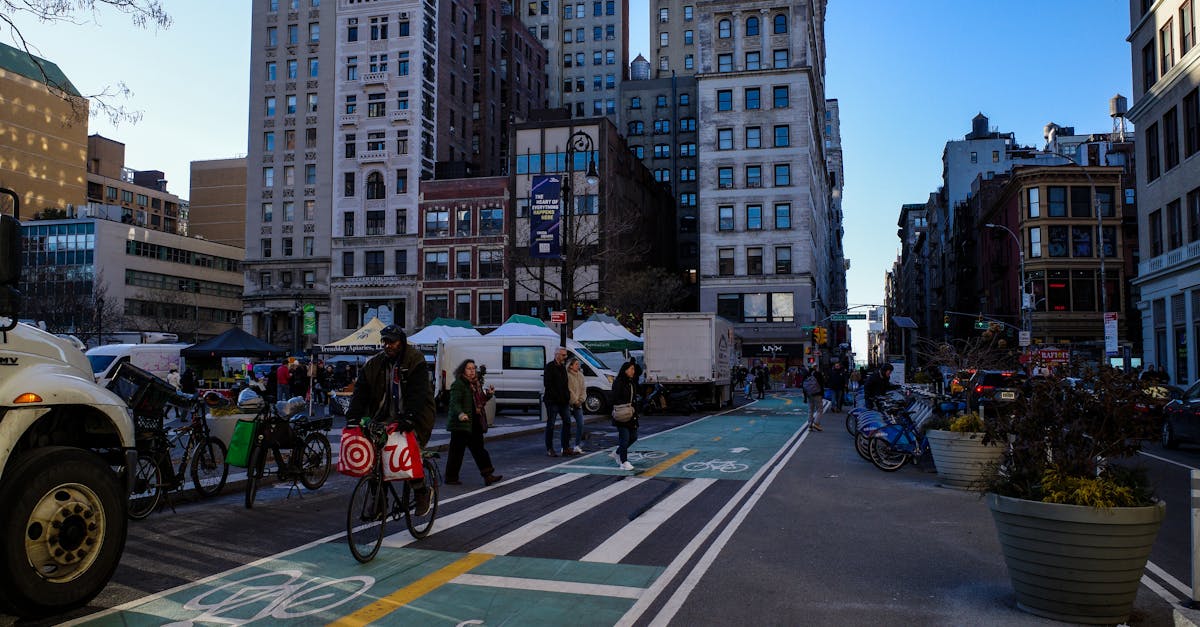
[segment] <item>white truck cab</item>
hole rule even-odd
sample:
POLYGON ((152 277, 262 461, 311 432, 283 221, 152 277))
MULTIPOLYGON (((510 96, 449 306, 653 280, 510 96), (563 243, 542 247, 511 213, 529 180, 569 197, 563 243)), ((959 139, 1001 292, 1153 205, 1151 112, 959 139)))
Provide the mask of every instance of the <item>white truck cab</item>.
POLYGON ((132 417, 124 400, 95 383, 88 359, 68 341, 17 320, 20 304, 21 236, 17 193, 0 187, 0 193, 12 196, 13 216, 0 215, 0 505, 0 612, 26 617, 47 616, 86 604, 107 584, 121 558, 126 538, 128 485, 115 468, 131 468, 136 458, 132 417))

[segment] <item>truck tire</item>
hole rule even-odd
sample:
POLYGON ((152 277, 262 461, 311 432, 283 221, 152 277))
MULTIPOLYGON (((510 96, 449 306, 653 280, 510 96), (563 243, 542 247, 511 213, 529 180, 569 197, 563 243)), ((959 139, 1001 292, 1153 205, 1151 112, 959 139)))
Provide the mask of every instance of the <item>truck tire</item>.
POLYGON ((587 390, 583 407, 586 413, 595 414, 603 414, 607 407, 604 394, 598 389, 592 388, 587 390))
POLYGON ((86 604, 106 586, 118 564, 125 544, 127 531, 126 500, 119 479, 100 457, 86 450, 68 447, 44 447, 24 454, 5 472, 0 490, 0 535, 0 610, 24 617, 35 617, 59 613, 86 604))

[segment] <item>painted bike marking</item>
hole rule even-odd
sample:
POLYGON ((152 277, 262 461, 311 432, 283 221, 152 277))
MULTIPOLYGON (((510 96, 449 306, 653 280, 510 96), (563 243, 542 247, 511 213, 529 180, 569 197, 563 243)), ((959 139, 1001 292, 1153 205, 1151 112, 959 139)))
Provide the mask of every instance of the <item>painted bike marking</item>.
POLYGON ((182 609, 203 612, 190 620, 169 623, 169 627, 189 627, 195 624, 214 623, 229 625, 240 625, 264 619, 285 620, 300 618, 322 613, 350 601, 367 592, 375 584, 375 578, 367 576, 354 576, 341 579, 314 577, 302 582, 305 574, 299 569, 286 569, 256 575, 228 582, 194 597, 182 605, 182 609), (357 585, 358 589, 341 598, 335 598, 335 594, 323 590, 347 584, 357 585), (258 604, 266 604, 251 616, 243 618, 232 616, 233 612, 258 604), (282 577, 287 579, 281 583, 267 583, 258 581, 282 577), (330 599, 335 600, 324 605, 314 605, 330 599))
POLYGON ((725 473, 730 473, 743 472, 749 469, 749 465, 731 460, 725 460, 714 459, 702 462, 692 462, 685 464, 681 467, 683 471, 690 472, 718 471, 725 473))
POLYGON ((656 476, 669 468, 677 464, 683 460, 699 452, 698 449, 688 449, 660 463, 638 474, 647 478, 656 476))
POLYGON ((479 553, 470 553, 458 560, 406 586, 347 616, 330 623, 331 626, 346 627, 364 627, 409 604, 421 597, 493 558, 494 555, 479 553))

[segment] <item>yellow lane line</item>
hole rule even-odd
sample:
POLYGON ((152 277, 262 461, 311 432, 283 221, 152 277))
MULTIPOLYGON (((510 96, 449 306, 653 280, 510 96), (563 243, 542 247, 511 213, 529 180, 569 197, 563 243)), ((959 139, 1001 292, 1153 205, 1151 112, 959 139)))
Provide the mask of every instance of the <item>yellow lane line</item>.
POLYGON ((493 558, 494 555, 472 553, 396 591, 357 611, 330 624, 339 627, 363 627, 410 603, 493 558))
POLYGON ((722 436, 717 436, 713 438, 712 437, 712 441, 720 441, 722 438, 722 436))
POLYGON ((664 471, 668 468, 697 453, 699 449, 688 449, 675 456, 668 459, 639 474, 640 477, 652 477, 664 471))

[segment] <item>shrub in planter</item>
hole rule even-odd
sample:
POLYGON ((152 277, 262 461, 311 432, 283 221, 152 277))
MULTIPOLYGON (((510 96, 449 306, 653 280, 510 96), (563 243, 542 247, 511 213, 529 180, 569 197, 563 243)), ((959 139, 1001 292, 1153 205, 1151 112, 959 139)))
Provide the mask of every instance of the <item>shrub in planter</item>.
POLYGON ((1003 448, 993 444, 985 444, 984 421, 978 413, 966 412, 957 416, 944 419, 926 433, 935 465, 942 484, 950 487, 965 488, 975 487, 990 473, 994 473, 996 462, 1003 453, 1003 448))
POLYGON ((1135 377, 1107 368, 1083 376, 1094 385, 1089 389, 1073 386, 1059 377, 1040 379, 1031 384, 1025 400, 987 417, 985 441, 1008 444, 995 473, 984 485, 1019 606, 1033 613, 1065 621, 1095 623, 1118 623, 1127 620, 1146 562, 1166 509, 1164 504, 1155 500, 1144 473, 1129 465, 1144 440, 1155 435, 1154 417, 1137 409, 1144 393, 1135 377))

